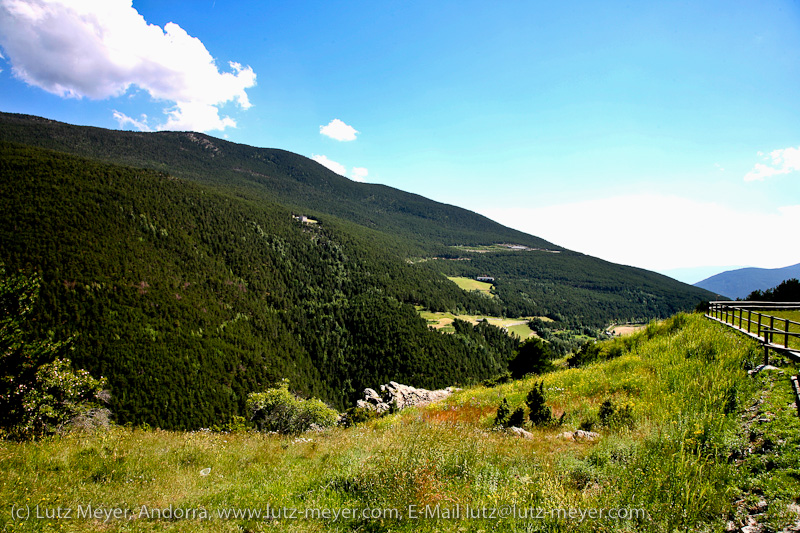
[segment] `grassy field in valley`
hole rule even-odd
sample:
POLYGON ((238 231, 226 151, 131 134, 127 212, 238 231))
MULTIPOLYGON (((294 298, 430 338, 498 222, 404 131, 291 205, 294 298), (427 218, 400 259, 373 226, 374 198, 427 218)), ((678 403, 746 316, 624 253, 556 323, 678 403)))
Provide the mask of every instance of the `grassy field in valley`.
POLYGON ((625 349, 617 357, 582 367, 514 381, 492 388, 470 387, 428 407, 412 408, 357 426, 289 436, 252 433, 174 432, 119 427, 105 433, 50 438, 37 442, 17 443, 0 440, 0 502, 0 527, 7 531, 722 531, 730 521, 740 526, 747 520, 747 509, 767 500, 760 519, 776 530, 792 519, 785 511, 800 493, 799 457, 800 425, 788 394, 788 373, 749 376, 745 369, 762 357, 757 345, 740 334, 697 315, 680 315, 632 335, 607 341, 625 349), (530 439, 492 428, 496 410, 503 397, 514 407, 522 404, 529 391, 542 378, 547 404, 562 424, 537 427, 526 424, 530 439), (617 423, 600 424, 599 409, 608 400, 621 415, 617 423), (562 434, 591 426, 600 434, 594 441, 566 439, 562 434), (102 513, 95 518, 85 516, 88 506, 102 513))
POLYGON ((447 277, 462 289, 466 291, 477 291, 485 296, 493 298, 495 297, 491 291, 492 287, 491 283, 479 281, 471 278, 461 277, 447 277))
POLYGON ((448 312, 434 312, 418 307, 418 311, 421 317, 425 319, 429 326, 442 331, 451 333, 455 331, 451 323, 456 319, 462 320, 476 325, 479 321, 485 320, 490 324, 504 329, 511 334, 515 335, 523 340, 536 336, 536 333, 528 326, 528 322, 534 317, 508 318, 479 315, 460 315, 448 312))

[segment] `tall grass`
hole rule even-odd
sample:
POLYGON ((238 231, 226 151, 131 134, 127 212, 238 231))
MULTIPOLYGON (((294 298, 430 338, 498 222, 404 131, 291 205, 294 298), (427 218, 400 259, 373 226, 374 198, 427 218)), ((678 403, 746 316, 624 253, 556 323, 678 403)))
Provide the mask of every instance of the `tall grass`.
POLYGON ((513 406, 520 405, 536 379, 519 380, 493 388, 472 387, 428 408, 414 408, 350 429, 333 429, 292 438, 251 433, 181 433, 118 428, 104 434, 71 436, 27 443, 0 442, 0 499, 8 504, 0 512, 0 526, 10 531, 254 531, 269 530, 310 531, 532 531, 536 530, 585 531, 720 529, 731 512, 739 477, 729 457, 740 445, 736 417, 758 386, 742 368, 747 359, 758 360, 757 346, 733 332, 698 316, 680 315, 664 323, 648 327, 627 344, 628 349, 615 359, 544 376, 546 399, 557 417, 565 412, 562 427, 528 428, 534 439, 525 439, 491 428, 497 404, 506 397, 513 406), (210 513, 225 508, 369 509, 395 509, 401 516, 293 519, 224 519, 42 520, 11 521, 11 506, 38 503, 42 506, 72 508, 89 504, 138 510, 142 507, 206 508, 210 513), (632 425, 599 429, 601 437, 593 442, 568 440, 558 436, 595 417, 604 400, 631 407, 632 425), (628 520, 566 518, 555 509, 644 509, 647 515, 628 520), (466 510, 509 509, 513 506, 515 516, 466 518, 466 510), (416 517, 426 509, 439 511, 439 519, 416 517), (528 509, 541 509, 542 516, 534 516, 528 509))

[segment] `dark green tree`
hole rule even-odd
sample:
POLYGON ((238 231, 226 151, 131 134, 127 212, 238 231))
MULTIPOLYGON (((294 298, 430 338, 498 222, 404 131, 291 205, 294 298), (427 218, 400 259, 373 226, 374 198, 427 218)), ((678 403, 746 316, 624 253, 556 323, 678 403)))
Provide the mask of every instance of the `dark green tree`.
POLYGON ((527 395, 525 403, 529 409, 529 418, 533 424, 539 426, 551 423, 553 419, 551 408, 547 406, 543 388, 544 381, 542 381, 532 387, 527 395))
POLYGON ((800 280, 793 278, 782 282, 777 286, 764 291, 758 290, 751 292, 745 300, 752 301, 789 302, 796 302, 800 301, 800 280))
POLYGON ((518 379, 527 374, 542 374, 552 370, 553 366, 551 361, 552 357, 552 353, 547 343, 537 338, 532 338, 523 343, 518 350, 516 355, 509 363, 509 369, 513 377, 518 379))
POLYGON ((498 408, 494 424, 495 426, 506 427, 511 413, 510 406, 506 398, 503 398, 498 408))
POLYGON ((517 407, 511 414, 508 418, 507 425, 509 427, 521 427, 524 423, 525 416, 525 412, 523 407, 517 407))

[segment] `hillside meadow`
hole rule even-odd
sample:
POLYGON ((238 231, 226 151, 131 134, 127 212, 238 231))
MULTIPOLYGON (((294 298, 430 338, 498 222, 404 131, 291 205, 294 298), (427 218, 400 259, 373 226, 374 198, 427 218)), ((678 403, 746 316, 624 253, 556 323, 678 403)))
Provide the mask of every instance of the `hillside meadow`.
POLYGON ((700 316, 682 314, 628 337, 609 341, 607 353, 622 353, 613 359, 492 387, 469 387, 434 405, 409 409, 353 427, 286 436, 241 430, 228 432, 176 432, 136 427, 117 427, 103 433, 70 435, 23 443, 0 441, 1 500, 0 525, 5 531, 619 531, 724 530, 729 521, 743 525, 749 504, 767 498, 769 509, 762 519, 778 529, 791 520, 784 510, 800 491, 797 463, 800 425, 790 403, 788 377, 777 373, 751 376, 745 370, 762 356, 755 343, 700 316), (516 407, 540 378, 549 406, 561 425, 525 428, 533 435, 529 440, 492 427, 497 407, 503 397, 516 407), (756 426, 743 424, 742 414, 768 408, 765 425, 776 436, 769 446, 756 426), (563 438, 581 426, 600 433, 595 440, 563 438), (608 400, 620 416, 603 419, 599 409, 608 400))

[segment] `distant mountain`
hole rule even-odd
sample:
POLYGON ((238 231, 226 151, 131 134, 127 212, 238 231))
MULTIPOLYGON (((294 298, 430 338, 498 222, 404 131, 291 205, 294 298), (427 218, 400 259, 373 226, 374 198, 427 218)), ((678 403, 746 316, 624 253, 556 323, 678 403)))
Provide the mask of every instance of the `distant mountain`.
POLYGON ((743 268, 743 265, 720 265, 716 266, 688 267, 669 269, 661 269, 657 271, 660 273, 687 284, 694 284, 711 276, 719 273, 723 271, 732 270, 743 268))
POLYGON ((800 264, 775 269, 751 268, 743 268, 720 273, 703 280, 694 285, 732 299, 747 297, 750 293, 756 290, 763 291, 777 286, 783 281, 793 278, 800 278, 800 264))
POLYGON ((39 273, 43 281, 34 325, 42 335, 62 338, 75 335, 74 365, 110 379, 113 411, 120 422, 146 423, 166 428, 202 428, 243 413, 246 395, 286 376, 298 392, 318 396, 340 408, 351 404, 365 388, 394 380, 426 388, 473 382, 505 370, 517 342, 494 326, 457 323, 453 336, 429 329, 413 306, 481 315, 548 316, 576 327, 599 328, 613 321, 646 320, 689 309, 714 294, 655 273, 608 262, 565 249, 537 237, 513 230, 475 213, 386 186, 353 182, 302 156, 287 151, 246 146, 191 132, 138 133, 74 126, 32 116, 0 113, 0 261, 10 273, 39 273), (463 291, 446 276, 493 276, 493 298, 463 291))

